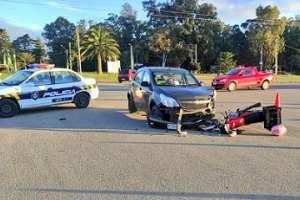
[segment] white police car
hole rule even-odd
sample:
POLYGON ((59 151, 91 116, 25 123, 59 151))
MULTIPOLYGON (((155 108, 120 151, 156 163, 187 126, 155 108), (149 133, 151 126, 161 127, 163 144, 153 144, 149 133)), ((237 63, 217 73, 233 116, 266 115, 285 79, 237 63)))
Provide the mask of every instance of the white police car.
POLYGON ((98 97, 99 91, 96 85, 96 80, 82 77, 74 71, 66 69, 56 68, 44 68, 34 67, 32 68, 18 71, 14 74, 0 82, 0 117, 11 117, 17 114, 20 110, 32 108, 43 107, 59 104, 70 103, 74 103, 77 108, 84 108, 88 107, 90 100, 98 97))

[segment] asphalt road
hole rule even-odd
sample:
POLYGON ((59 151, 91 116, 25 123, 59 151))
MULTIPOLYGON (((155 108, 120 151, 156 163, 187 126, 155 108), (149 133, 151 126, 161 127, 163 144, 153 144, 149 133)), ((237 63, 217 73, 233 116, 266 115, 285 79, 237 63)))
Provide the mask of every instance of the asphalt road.
POLYGON ((120 85, 100 85, 101 93, 100 98, 93 102, 90 108, 82 110, 74 109, 74 105, 69 105, 24 112, 11 119, 0 119, 0 199, 26 200, 38 199, 64 200, 73 199, 126 199, 130 200, 139 199, 300 199, 300 124, 300 85, 278 85, 267 91, 255 90, 230 92, 218 92, 217 109, 219 115, 226 110, 248 105, 260 101, 265 105, 273 104, 275 93, 280 91, 284 122, 288 129, 288 134, 283 137, 273 137, 259 125, 247 127, 243 135, 233 138, 211 134, 202 134, 191 130, 186 138, 177 137, 175 132, 147 128, 144 115, 140 114, 128 114, 126 96, 127 84, 120 85))

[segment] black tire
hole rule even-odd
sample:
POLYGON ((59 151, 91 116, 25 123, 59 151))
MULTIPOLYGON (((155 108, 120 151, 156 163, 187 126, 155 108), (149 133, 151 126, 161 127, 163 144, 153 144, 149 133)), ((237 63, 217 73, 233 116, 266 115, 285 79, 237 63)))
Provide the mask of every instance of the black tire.
POLYGON ((230 82, 228 86, 228 91, 232 91, 236 90, 237 85, 236 84, 235 82, 230 82))
POLYGON ((88 107, 90 102, 90 98, 89 94, 85 93, 81 93, 77 94, 74 98, 74 104, 75 104, 77 108, 86 108, 88 107))
POLYGON ((137 109, 135 105, 134 101, 131 96, 128 96, 128 109, 129 113, 133 113, 137 112, 137 109))
POLYGON ((117 80, 119 81, 117 82, 122 83, 122 80, 120 79, 117 80))
POLYGON ((269 89, 270 85, 270 82, 268 80, 264 80, 261 86, 262 91, 263 90, 265 90, 269 89))
POLYGON ((150 127, 153 128, 165 129, 167 126, 167 124, 156 122, 151 120, 150 117, 154 111, 155 112, 156 112, 155 109, 158 109, 157 106, 153 105, 155 106, 150 107, 147 113, 147 122, 150 127))
POLYGON ((14 101, 10 99, 4 99, 0 101, 0 117, 5 118, 13 117, 14 116, 19 112, 19 108, 18 104, 14 101))

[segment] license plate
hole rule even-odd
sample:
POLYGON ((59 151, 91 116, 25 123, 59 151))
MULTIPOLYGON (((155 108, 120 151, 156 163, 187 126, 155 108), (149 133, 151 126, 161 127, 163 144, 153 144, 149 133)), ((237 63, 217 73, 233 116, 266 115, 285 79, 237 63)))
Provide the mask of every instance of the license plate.
POLYGON ((177 129, 177 125, 173 123, 169 123, 168 125, 167 123, 167 129, 170 130, 176 130, 177 129))

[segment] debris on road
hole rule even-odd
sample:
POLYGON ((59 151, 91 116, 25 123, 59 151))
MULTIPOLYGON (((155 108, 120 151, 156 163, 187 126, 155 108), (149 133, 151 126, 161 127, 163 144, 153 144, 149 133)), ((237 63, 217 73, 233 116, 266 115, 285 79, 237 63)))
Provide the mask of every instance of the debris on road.
MULTIPOLYGON (((262 103, 257 103, 253 105, 247 107, 243 109, 238 109, 233 112, 227 112, 225 113, 223 122, 219 120, 215 119, 209 119, 203 120, 203 122, 199 125, 197 129, 204 132, 209 133, 223 134, 227 134, 232 137, 236 136, 241 133, 240 127, 257 123, 264 123, 264 128, 270 131, 272 135, 277 136, 283 135, 288 131, 282 123, 281 115, 280 98, 278 93, 275 99, 274 106, 270 106, 262 107, 262 103)), ((182 131, 181 120, 180 113, 179 115, 177 126, 177 132, 180 136, 185 135, 188 133, 182 131)))

